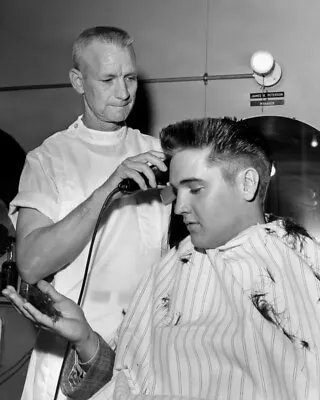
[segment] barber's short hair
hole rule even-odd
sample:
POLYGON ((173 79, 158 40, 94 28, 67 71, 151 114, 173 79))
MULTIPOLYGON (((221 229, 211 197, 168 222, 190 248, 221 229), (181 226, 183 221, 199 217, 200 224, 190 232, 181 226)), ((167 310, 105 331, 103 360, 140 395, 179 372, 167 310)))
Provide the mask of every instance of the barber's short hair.
POLYGON ((72 55, 73 67, 79 70, 81 61, 81 54, 84 48, 86 48, 91 42, 95 41, 99 41, 107 43, 111 43, 116 45, 122 48, 126 48, 132 45, 133 39, 127 32, 119 28, 110 26, 96 26, 85 30, 80 34, 76 40, 73 45, 72 55))
POLYGON ((267 140, 258 129, 250 127, 245 120, 238 120, 227 117, 222 118, 206 118, 185 120, 168 126, 161 131, 160 136, 161 144, 164 152, 170 157, 181 150, 190 149, 199 149, 210 148, 208 163, 214 163, 220 166, 224 179, 228 182, 233 182, 238 171, 243 168, 252 167, 256 169, 259 175, 260 181, 258 192, 259 198, 264 201, 266 193, 269 183, 272 163, 270 157, 270 153, 267 140))

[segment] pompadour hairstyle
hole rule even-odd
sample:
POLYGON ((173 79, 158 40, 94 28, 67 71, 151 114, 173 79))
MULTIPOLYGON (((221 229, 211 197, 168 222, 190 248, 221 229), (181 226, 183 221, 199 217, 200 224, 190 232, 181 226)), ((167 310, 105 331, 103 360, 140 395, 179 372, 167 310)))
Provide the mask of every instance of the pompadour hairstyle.
POLYGON ((168 157, 172 157, 176 152, 186 149, 200 149, 209 148, 208 163, 214 163, 220 166, 224 179, 228 182, 233 182, 238 171, 243 168, 252 167, 256 169, 259 175, 260 181, 258 189, 258 195, 262 202, 264 201, 269 183, 272 163, 270 157, 270 153, 267 141, 260 131, 254 128, 249 127, 245 120, 238 120, 227 117, 222 118, 212 118, 192 119, 186 120, 169 125, 160 132, 160 137, 162 148, 168 157))

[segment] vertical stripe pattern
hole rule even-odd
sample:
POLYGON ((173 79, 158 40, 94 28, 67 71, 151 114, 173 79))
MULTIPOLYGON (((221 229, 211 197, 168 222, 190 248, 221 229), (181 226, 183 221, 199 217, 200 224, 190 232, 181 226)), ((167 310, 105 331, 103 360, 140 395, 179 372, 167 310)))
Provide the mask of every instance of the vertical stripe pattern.
POLYGON ((171 251, 159 265, 155 267, 141 284, 134 298, 121 328, 119 345, 115 367, 118 372, 113 383, 115 399, 164 399, 257 400, 315 400, 320 398, 319 348, 320 344, 320 284, 319 245, 310 239, 296 240, 285 232, 280 221, 250 228, 222 247, 204 252, 194 250, 189 238, 185 239, 177 251, 171 251))

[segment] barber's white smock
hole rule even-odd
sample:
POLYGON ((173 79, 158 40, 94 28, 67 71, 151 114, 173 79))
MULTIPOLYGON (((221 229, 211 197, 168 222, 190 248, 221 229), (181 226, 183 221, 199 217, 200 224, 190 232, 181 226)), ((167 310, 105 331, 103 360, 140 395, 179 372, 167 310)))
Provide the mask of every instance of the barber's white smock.
MULTIPOLYGON (((161 150, 159 141, 155 138, 142 134, 137 130, 125 127, 115 132, 101 132, 86 128, 80 118, 66 130, 57 133, 45 140, 43 144, 28 154, 20 182, 19 192, 11 204, 11 218, 16 221, 18 207, 29 207, 37 210, 56 222, 63 218, 104 182, 122 161, 128 157, 153 149, 161 150)), ((92 327, 108 341, 112 340, 126 310, 131 297, 143 273, 160 258, 162 240, 166 237, 169 209, 153 198, 150 202, 139 201, 139 195, 131 195, 122 199, 108 217, 107 222, 99 231, 95 242, 88 284, 83 307, 86 316, 92 327)), ((53 398, 62 360, 64 348, 62 339, 45 332, 40 332, 32 355, 22 398, 24 400, 52 400, 53 398)), ((89 244, 75 261, 56 275, 53 284, 58 291, 77 302, 89 248, 89 244)), ((64 398, 60 392, 59 400, 64 398)), ((145 192, 140 195, 146 196, 145 192)))

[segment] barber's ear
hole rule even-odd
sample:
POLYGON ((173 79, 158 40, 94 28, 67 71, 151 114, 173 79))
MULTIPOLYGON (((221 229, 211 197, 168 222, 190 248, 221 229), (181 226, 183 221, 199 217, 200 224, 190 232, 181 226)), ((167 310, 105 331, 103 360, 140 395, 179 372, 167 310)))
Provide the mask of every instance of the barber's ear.
POLYGON ((69 72, 69 78, 71 83, 73 87, 79 94, 83 94, 84 93, 83 84, 83 78, 82 74, 78 69, 74 68, 72 68, 69 72))
POLYGON ((259 185, 259 175, 256 169, 252 168, 247 168, 239 173, 238 177, 239 181, 238 182, 244 199, 249 202, 254 200, 257 194, 258 189, 259 185))

